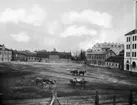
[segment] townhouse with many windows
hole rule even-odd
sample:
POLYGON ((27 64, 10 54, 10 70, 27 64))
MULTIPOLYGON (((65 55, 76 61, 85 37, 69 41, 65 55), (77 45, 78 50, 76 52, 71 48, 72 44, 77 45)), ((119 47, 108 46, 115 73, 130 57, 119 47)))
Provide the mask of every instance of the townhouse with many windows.
POLYGON ((126 40, 125 44, 126 48, 125 46, 124 62, 124 70, 133 71, 133 72, 137 72, 137 65, 136 67, 137 61, 137 29, 135 29, 126 34, 125 35, 126 40))

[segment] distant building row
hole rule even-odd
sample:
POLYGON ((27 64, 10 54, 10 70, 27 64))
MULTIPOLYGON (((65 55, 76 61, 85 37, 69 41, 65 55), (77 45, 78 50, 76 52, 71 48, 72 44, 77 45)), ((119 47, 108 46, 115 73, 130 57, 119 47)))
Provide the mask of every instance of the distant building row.
POLYGON ((87 60, 91 66, 92 65, 105 67, 114 68, 118 68, 123 69, 124 67, 124 44, 110 43, 106 43, 106 42, 104 43, 98 43, 91 48, 93 49, 88 49, 86 53, 87 60))
POLYGON ((13 61, 18 61, 33 62, 58 62, 62 61, 65 62, 63 61, 67 62, 71 60, 71 52, 58 52, 54 49, 55 50, 50 52, 44 51, 33 52, 27 51, 20 51, 12 50, 5 48, 5 46, 4 45, 0 45, 0 61, 6 62, 13 61))

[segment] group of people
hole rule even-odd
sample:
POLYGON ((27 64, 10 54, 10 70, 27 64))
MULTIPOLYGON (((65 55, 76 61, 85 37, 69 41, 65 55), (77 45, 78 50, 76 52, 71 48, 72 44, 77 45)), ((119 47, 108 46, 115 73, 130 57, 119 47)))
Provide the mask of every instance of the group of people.
POLYGON ((47 78, 43 78, 37 77, 35 81, 37 86, 41 85, 43 87, 48 88, 46 87, 54 88, 52 87, 56 85, 56 80, 52 80, 47 78))

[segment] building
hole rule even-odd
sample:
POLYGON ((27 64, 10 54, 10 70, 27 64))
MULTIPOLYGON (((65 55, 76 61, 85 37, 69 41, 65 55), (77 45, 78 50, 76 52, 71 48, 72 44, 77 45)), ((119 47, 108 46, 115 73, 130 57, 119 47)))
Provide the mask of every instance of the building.
POLYGON ((5 48, 5 46, 4 45, 0 45, 0 61, 8 62, 12 60, 12 50, 5 48))
POLYGON ((131 31, 126 34, 125 35, 126 43, 125 41, 125 46, 124 61, 124 70, 127 70, 133 72, 137 72, 137 1, 135 0, 134 3, 135 7, 134 5, 135 9, 134 8, 135 12, 135 23, 134 21, 135 25, 135 29, 131 31))
POLYGON ((133 72, 137 72, 137 65, 136 67, 137 61, 137 29, 135 29, 126 34, 125 35, 126 40, 125 44, 125 48, 124 61, 124 70, 133 71, 133 72))
POLYGON ((105 66, 109 68, 116 68, 122 70, 124 69, 124 50, 122 50, 119 54, 119 55, 109 57, 109 58, 105 60, 105 66))
POLYGON ((12 61, 26 61, 24 62, 28 61, 26 59, 26 55, 20 51, 14 50, 13 49, 12 57, 12 61))
POLYGON ((37 57, 39 57, 41 62, 67 62, 71 60, 71 53, 69 52, 59 52, 55 50, 57 49, 54 49, 54 50, 50 52, 44 51, 38 51, 37 53, 37 57))
POLYGON ((39 61, 39 58, 38 58, 36 53, 34 52, 24 52, 26 55, 26 61, 29 62, 35 62, 39 61))
POLYGON ((108 49, 113 50, 111 51, 115 52, 116 56, 117 55, 121 52, 120 51, 124 50, 124 44, 114 43, 109 43, 105 42, 103 43, 99 43, 95 44, 92 48, 92 51, 104 51, 102 50, 108 49))
POLYGON ((38 61, 38 59, 36 55, 38 54, 28 51, 15 51, 17 50, 13 51, 13 59, 11 60, 15 61, 19 61, 30 62, 34 62, 38 61))
POLYGON ((111 56, 116 56, 116 55, 112 50, 106 49, 107 50, 103 50, 93 51, 92 50, 90 51, 88 50, 87 54, 86 58, 87 56, 87 62, 91 64, 91 65, 104 66, 105 66, 105 60, 111 56))

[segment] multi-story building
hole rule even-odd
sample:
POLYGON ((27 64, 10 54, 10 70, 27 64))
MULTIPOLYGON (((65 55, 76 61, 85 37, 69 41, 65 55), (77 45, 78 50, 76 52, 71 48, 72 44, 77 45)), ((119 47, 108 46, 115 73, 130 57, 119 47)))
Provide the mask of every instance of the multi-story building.
POLYGON ((115 56, 116 54, 111 50, 107 49, 105 50, 101 51, 103 50, 99 51, 101 50, 97 51, 93 51, 89 52, 88 50, 87 57, 87 62, 92 65, 103 66, 105 66, 105 60, 111 56, 115 56))
POLYGON ((124 44, 114 43, 109 43, 105 42, 103 43, 99 43, 95 44, 92 48, 93 51, 102 51, 106 49, 109 49, 115 52, 117 56, 120 52, 120 51, 124 50, 124 44))
POLYGON ((134 21, 135 25, 135 29, 131 31, 126 34, 125 35, 126 40, 125 45, 124 61, 124 70, 127 70, 133 72, 137 72, 137 0, 134 0, 134 4, 135 10, 134 8, 135 12, 135 23, 134 21))
POLYGON ((0 61, 8 62, 11 61, 12 57, 12 50, 10 50, 6 48, 5 47, 4 45, 0 45, 0 61))
POLYGON ((125 35, 126 40, 125 44, 125 48, 124 61, 124 70, 127 70, 137 72, 137 65, 136 67, 137 61, 137 29, 135 29, 130 32, 126 34, 125 35))

